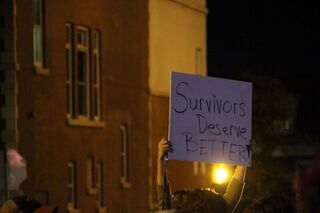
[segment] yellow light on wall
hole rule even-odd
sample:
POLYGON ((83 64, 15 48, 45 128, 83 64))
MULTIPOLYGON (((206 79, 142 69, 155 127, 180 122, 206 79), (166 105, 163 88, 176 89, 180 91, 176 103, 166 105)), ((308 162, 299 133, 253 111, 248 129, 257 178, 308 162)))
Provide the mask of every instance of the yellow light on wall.
POLYGON ((218 184, 222 184, 228 182, 230 178, 230 172, 228 166, 223 164, 215 164, 212 166, 211 177, 211 181, 214 183, 218 184))

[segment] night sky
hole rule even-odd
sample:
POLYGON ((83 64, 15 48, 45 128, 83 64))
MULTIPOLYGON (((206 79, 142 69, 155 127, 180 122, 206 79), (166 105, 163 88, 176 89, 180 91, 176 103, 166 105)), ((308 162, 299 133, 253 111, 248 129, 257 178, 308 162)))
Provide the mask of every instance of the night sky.
POLYGON ((267 73, 276 78, 280 79, 290 92, 302 95, 302 102, 299 108, 300 116, 304 119, 297 121, 307 128, 315 128, 315 130, 320 130, 319 125, 315 120, 320 120, 320 105, 318 100, 320 96, 320 86, 319 78, 315 76, 320 68, 320 9, 315 2, 302 1, 266 0, 253 1, 245 0, 238 1, 230 0, 208 0, 207 5, 209 10, 208 19, 208 74, 212 76, 232 78, 238 73, 248 70, 258 73, 267 73))

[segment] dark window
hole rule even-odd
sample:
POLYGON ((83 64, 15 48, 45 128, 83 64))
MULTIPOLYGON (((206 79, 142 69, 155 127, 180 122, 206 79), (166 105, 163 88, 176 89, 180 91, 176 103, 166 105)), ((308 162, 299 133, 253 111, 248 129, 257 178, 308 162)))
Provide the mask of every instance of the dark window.
POLYGON ((0 28, 4 28, 5 24, 5 20, 4 16, 0 16, 0 28))
POLYGON ((1 39, 0 42, 0 50, 1 52, 5 51, 5 41, 1 39))
POLYGON ((2 118, 1 121, 0 126, 1 124, 0 128, 1 127, 0 129, 2 130, 6 130, 6 119, 2 118))
POLYGON ((67 186, 68 190, 67 194, 68 204, 68 209, 75 209, 76 207, 76 165, 74 161, 72 161, 68 163, 67 172, 68 182, 67 186))
POLYGON ((43 39, 44 37, 43 32, 44 34, 43 25, 44 21, 43 8, 43 0, 33 0, 33 49, 34 65, 39 67, 43 67, 44 65, 44 59, 43 61, 44 55, 44 50, 43 43, 44 45, 43 39))
POLYGON ((0 106, 3 107, 7 104, 6 103, 5 95, 0 95, 0 106))

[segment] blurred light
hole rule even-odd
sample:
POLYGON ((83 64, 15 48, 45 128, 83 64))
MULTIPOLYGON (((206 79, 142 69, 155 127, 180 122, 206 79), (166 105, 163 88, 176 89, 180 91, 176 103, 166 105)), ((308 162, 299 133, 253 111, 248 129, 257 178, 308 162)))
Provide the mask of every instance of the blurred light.
POLYGON ((211 175, 211 179, 213 183, 220 184, 222 184, 228 182, 230 178, 230 170, 227 165, 221 164, 214 164, 212 167, 211 175))

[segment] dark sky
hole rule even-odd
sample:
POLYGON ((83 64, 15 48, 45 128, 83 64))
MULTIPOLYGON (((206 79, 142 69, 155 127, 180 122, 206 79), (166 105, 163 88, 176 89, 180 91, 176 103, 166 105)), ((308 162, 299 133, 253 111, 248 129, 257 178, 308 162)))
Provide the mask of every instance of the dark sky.
POLYGON ((318 99, 320 98, 319 79, 316 75, 320 68, 320 7, 316 6, 316 1, 306 1, 262 0, 256 1, 243 0, 239 1, 235 0, 207 0, 209 12, 208 17, 208 75, 231 78, 237 73, 247 70, 263 73, 268 73, 274 77, 280 79, 292 93, 302 94, 304 103, 300 107, 300 112, 313 111, 308 115, 304 114, 304 118, 308 121, 316 119, 320 120, 320 107, 318 99))

